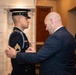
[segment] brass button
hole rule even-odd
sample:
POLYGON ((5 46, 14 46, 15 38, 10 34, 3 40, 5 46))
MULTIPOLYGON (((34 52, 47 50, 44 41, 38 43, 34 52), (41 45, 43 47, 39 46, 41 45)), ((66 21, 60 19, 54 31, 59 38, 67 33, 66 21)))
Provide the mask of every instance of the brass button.
POLYGON ((28 71, 26 70, 25 70, 26 72, 28 71))
POLYGON ((27 45, 26 47, 28 47, 27 45))

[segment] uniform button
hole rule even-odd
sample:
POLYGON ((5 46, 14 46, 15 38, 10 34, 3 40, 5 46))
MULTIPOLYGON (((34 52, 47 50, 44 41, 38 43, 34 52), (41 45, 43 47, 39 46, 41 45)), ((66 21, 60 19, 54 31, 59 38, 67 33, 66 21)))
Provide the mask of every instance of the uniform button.
POLYGON ((28 71, 26 70, 25 70, 26 72, 28 71))
POLYGON ((26 47, 28 47, 27 45, 26 47))

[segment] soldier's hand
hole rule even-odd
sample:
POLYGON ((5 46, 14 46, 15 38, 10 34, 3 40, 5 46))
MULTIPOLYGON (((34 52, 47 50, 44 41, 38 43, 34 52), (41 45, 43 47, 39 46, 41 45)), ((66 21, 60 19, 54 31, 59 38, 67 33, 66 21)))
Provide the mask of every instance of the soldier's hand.
POLYGON ((34 48, 30 47, 26 50, 24 51, 27 53, 36 53, 36 50, 34 48))

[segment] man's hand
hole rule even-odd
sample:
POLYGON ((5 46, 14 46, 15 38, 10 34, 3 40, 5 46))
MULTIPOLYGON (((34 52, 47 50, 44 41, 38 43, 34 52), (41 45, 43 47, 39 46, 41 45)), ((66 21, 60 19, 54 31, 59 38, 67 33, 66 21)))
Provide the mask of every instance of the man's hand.
POLYGON ((5 51, 6 55, 10 58, 15 58, 15 57, 17 53, 14 48, 13 48, 9 46, 5 49, 5 51))
POLYGON ((26 50, 24 51, 27 53, 36 53, 36 50, 31 47, 30 47, 26 50))

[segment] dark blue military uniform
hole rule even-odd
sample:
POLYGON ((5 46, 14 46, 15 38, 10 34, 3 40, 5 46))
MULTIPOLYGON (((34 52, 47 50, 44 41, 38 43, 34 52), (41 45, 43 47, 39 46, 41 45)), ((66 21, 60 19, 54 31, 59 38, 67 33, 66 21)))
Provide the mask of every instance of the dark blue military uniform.
MULTIPOLYGON (((14 48, 17 52, 25 52, 25 51, 29 46, 29 42, 26 36, 19 28, 15 27, 14 27, 13 31, 10 36, 9 39, 9 45, 14 48)), ((13 69, 11 75, 35 75, 35 68, 34 64, 24 63, 26 64, 20 64, 16 61, 17 60, 12 58, 11 61, 13 69)))

